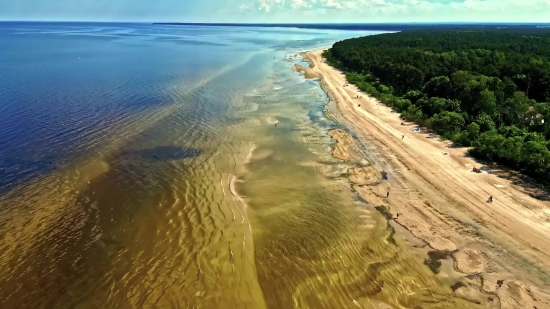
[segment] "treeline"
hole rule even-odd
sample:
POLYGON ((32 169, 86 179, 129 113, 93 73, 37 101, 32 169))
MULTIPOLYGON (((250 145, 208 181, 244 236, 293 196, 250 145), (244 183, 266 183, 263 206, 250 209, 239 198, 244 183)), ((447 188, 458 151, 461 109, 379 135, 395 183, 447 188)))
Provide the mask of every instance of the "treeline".
POLYGON ((550 181, 550 28, 527 32, 498 30, 486 31, 445 31, 425 30, 376 35, 341 41, 325 52, 325 57, 330 64, 346 71, 347 80, 401 113, 403 117, 427 127, 459 145, 472 146, 471 153, 479 158, 491 160, 517 169, 547 183, 550 181))

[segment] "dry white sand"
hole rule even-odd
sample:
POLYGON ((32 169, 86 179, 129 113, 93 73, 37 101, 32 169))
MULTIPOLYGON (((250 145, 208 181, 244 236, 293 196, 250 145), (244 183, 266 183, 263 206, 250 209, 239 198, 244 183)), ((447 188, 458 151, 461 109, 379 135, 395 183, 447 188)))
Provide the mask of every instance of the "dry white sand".
MULTIPOLYGON (((531 197, 534 193, 549 196, 537 189, 515 185, 510 181, 493 174, 479 174, 471 172, 473 166, 480 167, 480 163, 467 156, 465 148, 450 148, 449 142, 441 141, 432 134, 411 131, 413 123, 402 125, 398 114, 353 86, 343 87, 346 82, 344 74, 323 62, 322 50, 301 54, 303 58, 310 62, 310 67, 296 66, 308 78, 320 78, 320 83, 333 101, 338 112, 353 128, 360 143, 372 151, 375 167, 388 173, 388 180, 372 186, 355 184, 353 188, 374 206, 384 205, 389 207, 394 217, 399 213, 400 217, 395 221, 427 243, 432 249, 451 251, 456 270, 477 278, 478 289, 488 297, 494 298, 496 308, 550 308, 550 203, 531 197), (491 204, 485 202, 490 195, 495 201, 491 204), (500 288, 496 285, 497 280, 505 280, 500 288), (385 198, 386 190, 390 191, 390 198, 385 198)), ((350 154, 336 146, 333 154, 344 159, 349 159, 350 154)), ((344 134, 331 134, 344 146, 350 142, 344 134)))

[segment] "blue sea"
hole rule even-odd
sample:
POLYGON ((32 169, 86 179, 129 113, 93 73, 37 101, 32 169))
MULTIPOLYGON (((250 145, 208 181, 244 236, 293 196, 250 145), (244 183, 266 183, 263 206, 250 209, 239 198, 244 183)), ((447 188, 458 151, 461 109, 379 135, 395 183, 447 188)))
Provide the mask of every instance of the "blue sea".
POLYGON ((236 69, 240 66, 262 66, 256 62, 263 56, 281 56, 284 52, 305 50, 326 47, 336 40, 363 34, 358 32, 326 31, 287 29, 190 26, 167 26, 140 24, 23 23, 1 23, 0 28, 0 64, 2 68, 0 77, 0 193, 67 164, 84 152, 97 151, 103 146, 98 141, 141 114, 145 115, 148 110, 160 109, 179 103, 222 71, 236 69))
MULTIPOLYGON (((346 180, 339 177, 350 166, 332 157, 329 130, 341 127, 336 117, 326 117, 328 98, 315 80, 307 80, 295 70, 294 64, 307 65, 298 53, 330 47, 335 41, 379 32, 314 29, 103 23, 34 23, 0 22, 0 236, 0 308, 345 308, 369 301, 371 280, 365 270, 389 250, 370 228, 382 222, 363 213, 364 204, 352 193, 346 180), (369 238, 375 242, 367 255, 363 251, 369 238)), ((380 225, 381 237, 386 237, 386 223, 380 225)))

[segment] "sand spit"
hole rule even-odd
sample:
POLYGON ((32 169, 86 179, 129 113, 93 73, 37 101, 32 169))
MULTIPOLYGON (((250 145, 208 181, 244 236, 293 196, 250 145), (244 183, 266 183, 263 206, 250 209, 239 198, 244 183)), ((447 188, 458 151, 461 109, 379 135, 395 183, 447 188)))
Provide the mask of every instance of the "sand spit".
POLYGON ((279 122, 280 121, 276 118, 272 116, 268 116, 266 122, 267 120, 267 123, 271 125, 272 124, 278 124, 279 122))
POLYGON ((229 185, 229 189, 232 196, 238 203, 238 204, 244 208, 246 208, 246 204, 238 194, 235 187, 235 183, 238 181, 236 176, 234 175, 230 175, 229 185))
POLYGON ((299 64, 296 64, 294 65, 297 72, 304 73, 305 78, 310 79, 318 78, 322 76, 317 72, 314 70, 314 66, 306 67, 299 64))
POLYGON ((245 159, 245 164, 250 163, 255 149, 256 149, 256 144, 252 143, 249 142, 249 149, 245 159))
POLYGON ((325 64, 320 50, 301 54, 302 58, 310 62, 309 68, 295 64, 296 70, 304 73, 306 78, 317 77, 347 125, 353 126, 356 139, 343 130, 333 130, 330 134, 337 141, 333 149, 333 156, 349 162, 364 161, 354 149, 356 141, 373 152, 374 161, 372 166, 358 166, 349 170, 347 175, 353 189, 373 206, 383 206, 389 209, 388 217, 420 239, 427 243, 431 251, 426 260, 437 262, 441 259, 451 258, 456 271, 464 274, 463 282, 451 288, 458 296, 475 301, 481 297, 493 308, 550 308, 550 214, 550 203, 531 196, 541 192, 515 185, 510 181, 491 174, 478 174, 471 172, 472 167, 481 165, 467 156, 465 148, 450 148, 450 144, 431 137, 428 133, 410 131, 414 124, 403 123, 398 114, 353 86, 341 87, 346 83, 345 74, 325 64), (490 194, 496 201, 491 204, 484 202, 490 194))
POLYGON ((335 140, 336 142, 332 149, 332 155, 336 158, 340 159, 344 161, 349 161, 351 157, 352 147, 354 143, 353 139, 346 131, 339 129, 329 131, 329 136, 335 140))

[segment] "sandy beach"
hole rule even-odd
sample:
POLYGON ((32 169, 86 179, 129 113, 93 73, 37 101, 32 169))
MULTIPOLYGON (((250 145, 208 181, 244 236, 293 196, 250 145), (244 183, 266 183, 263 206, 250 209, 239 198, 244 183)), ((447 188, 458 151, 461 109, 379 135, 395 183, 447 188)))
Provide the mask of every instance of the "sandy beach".
POLYGON ((458 295, 476 302, 481 294, 492 308, 550 308, 550 206, 547 193, 532 186, 519 185, 504 177, 504 171, 472 172, 472 168, 484 166, 467 155, 467 148, 455 148, 448 142, 442 141, 435 135, 424 130, 412 131, 417 125, 402 121, 397 113, 352 85, 344 87, 346 83, 345 74, 327 65, 322 57, 322 49, 300 54, 310 63, 310 67, 296 66, 296 70, 304 73, 306 78, 317 78, 333 102, 336 110, 355 138, 342 129, 330 134, 337 142, 332 155, 343 160, 353 162, 368 160, 372 165, 356 167, 348 172, 351 187, 373 207, 383 206, 390 211, 393 225, 402 227, 424 242, 431 251, 430 259, 451 259, 456 270, 464 275, 464 284, 453 288, 458 295), (367 158, 358 148, 367 149, 367 158), (493 197, 494 203, 486 203, 489 196, 493 197))

